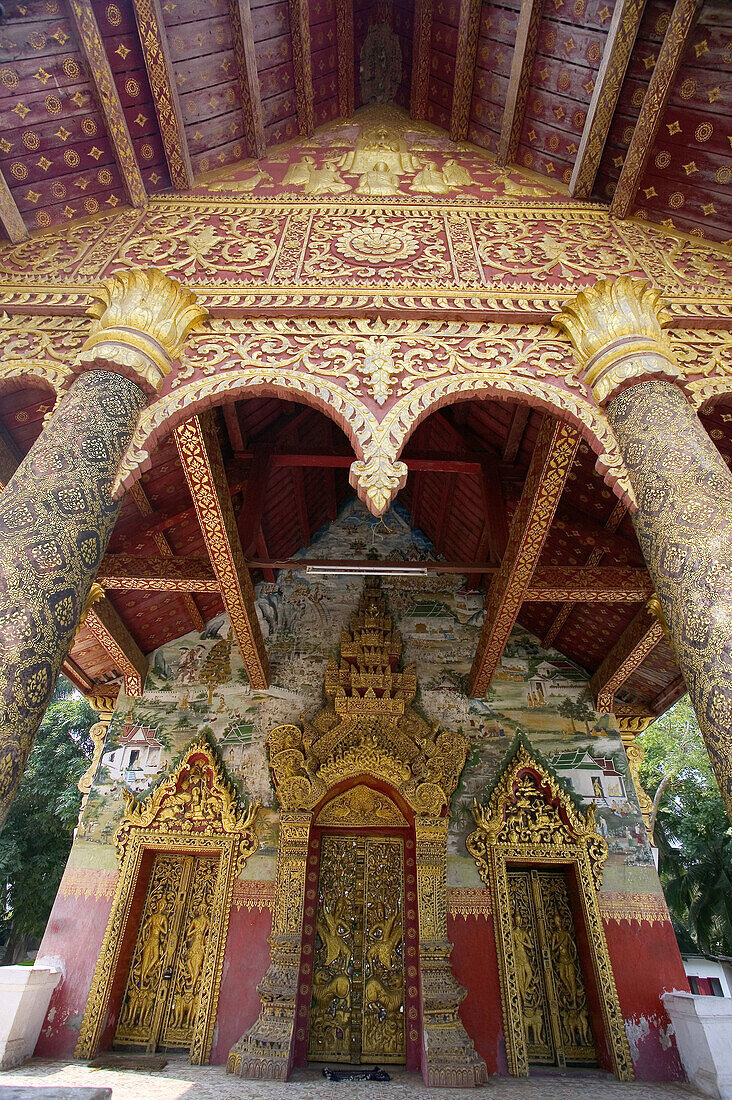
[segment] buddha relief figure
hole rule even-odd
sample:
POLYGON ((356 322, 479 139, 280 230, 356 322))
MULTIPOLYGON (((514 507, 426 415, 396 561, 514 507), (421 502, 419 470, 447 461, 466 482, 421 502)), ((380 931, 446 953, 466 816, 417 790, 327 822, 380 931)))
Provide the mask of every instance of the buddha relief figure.
POLYGON ((445 181, 442 171, 431 160, 425 160, 411 184, 411 190, 424 193, 439 194, 447 194, 450 189, 445 181))
POLYGON ((392 195, 398 193, 399 183, 399 178, 391 172, 385 162, 379 162, 369 172, 362 176, 356 191, 363 194, 374 195, 392 195))
POLYGON ((457 188, 465 186, 472 186, 476 183, 465 168, 450 157, 446 162, 442 170, 442 175, 445 182, 450 188, 457 188))

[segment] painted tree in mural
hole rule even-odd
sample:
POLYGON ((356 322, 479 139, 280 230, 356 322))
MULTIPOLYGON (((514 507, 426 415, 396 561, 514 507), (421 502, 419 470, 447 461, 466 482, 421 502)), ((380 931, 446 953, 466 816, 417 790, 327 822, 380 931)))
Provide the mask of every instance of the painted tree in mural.
POLYGON ((231 628, 226 638, 217 640, 204 662, 199 675, 200 681, 208 688, 208 706, 212 704, 214 690, 217 686, 228 682, 231 676, 231 651, 233 642, 231 628))
POLYGON ((0 839, 0 960, 7 964, 24 959, 29 942, 40 939, 62 876, 69 850, 82 796, 76 784, 88 766, 93 747, 88 735, 91 727, 98 719, 97 715, 64 678, 60 677, 39 732, 0 839))
POLYGON ((693 710, 687 696, 638 738, 646 754, 641 768, 641 781, 654 802, 652 825, 655 842, 659 847, 661 881, 671 914, 681 926, 689 932, 702 950, 715 954, 732 954, 732 833, 693 710))

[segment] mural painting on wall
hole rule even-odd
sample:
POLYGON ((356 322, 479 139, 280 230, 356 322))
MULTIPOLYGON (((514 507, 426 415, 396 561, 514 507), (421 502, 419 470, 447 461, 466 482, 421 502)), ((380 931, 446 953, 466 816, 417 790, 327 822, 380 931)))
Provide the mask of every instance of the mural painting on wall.
MULTIPOLYGON (((121 785, 140 793, 156 780, 192 740, 205 730, 214 735, 228 771, 251 798, 261 800, 260 829, 262 848, 245 873, 267 878, 267 856, 273 878, 277 839, 276 799, 269 772, 265 740, 271 728, 315 713, 321 705, 325 664, 338 654, 340 635, 362 592, 363 578, 280 572, 278 582, 257 585, 257 610, 272 666, 272 683, 268 692, 251 690, 225 614, 210 621, 203 633, 192 632, 154 652, 143 699, 120 696, 99 770, 77 838, 77 845, 110 843, 122 811, 121 785)), ((451 808, 449 877, 452 884, 478 885, 473 861, 467 854, 464 840, 473 827, 472 803, 497 776, 514 735, 521 730, 561 778, 585 803, 596 802, 598 823, 610 846, 610 867, 654 867, 614 716, 593 711, 586 673, 554 650, 543 651, 534 637, 516 625, 486 697, 469 700, 464 691, 483 616, 483 594, 466 590, 463 577, 436 575, 382 579, 389 610, 404 641, 404 664, 415 664, 419 687, 416 703, 429 721, 466 733, 472 748, 451 808)), ((307 557, 425 560, 437 558, 432 545, 420 531, 410 528, 406 512, 397 504, 381 519, 374 518, 360 501, 346 503, 336 522, 320 530, 307 550, 307 557)))

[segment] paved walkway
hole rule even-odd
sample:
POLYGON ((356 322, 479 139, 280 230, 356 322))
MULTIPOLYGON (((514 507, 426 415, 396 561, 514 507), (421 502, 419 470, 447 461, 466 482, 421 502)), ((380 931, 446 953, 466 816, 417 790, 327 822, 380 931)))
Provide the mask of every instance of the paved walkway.
MULTIPOLYGON (((298 1070, 288 1083, 254 1082, 228 1076, 223 1066, 192 1066, 179 1060, 171 1061, 162 1072, 147 1073, 91 1068, 80 1062, 58 1062, 34 1059, 17 1069, 0 1073, 0 1085, 53 1086, 107 1086, 113 1089, 113 1100, 277 1100, 437 1100, 446 1090, 424 1088, 418 1076, 397 1069, 393 1070, 391 1083, 328 1083, 318 1069, 298 1070)), ((476 1095, 487 1100, 642 1100, 686 1100, 699 1094, 687 1088, 664 1084, 620 1083, 611 1078, 586 1073, 581 1075, 541 1075, 530 1079, 492 1078, 476 1095)), ((462 1091, 449 1093, 456 1099, 462 1091)))

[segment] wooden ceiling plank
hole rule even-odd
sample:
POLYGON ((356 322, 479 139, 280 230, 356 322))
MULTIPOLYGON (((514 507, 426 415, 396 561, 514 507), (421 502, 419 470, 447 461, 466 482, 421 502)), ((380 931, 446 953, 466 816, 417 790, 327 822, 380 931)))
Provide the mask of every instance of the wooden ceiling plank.
POLYGON ((148 666, 147 660, 110 601, 105 597, 92 604, 83 623, 100 644, 124 678, 124 689, 127 695, 134 697, 142 697, 148 666))
POLYGON ((460 7, 450 128, 451 141, 466 141, 468 135, 471 100, 475 74, 482 0, 461 0, 460 7))
POLYGON ((354 7, 353 0, 336 0, 336 32, 338 55, 338 87, 339 113, 341 117, 348 118, 354 113, 355 105, 355 65, 354 42, 354 7))
POLYGON ((255 457, 249 472, 249 477, 244 491, 243 502, 237 518, 237 526, 244 556, 249 558, 255 551, 261 531, 262 519, 271 467, 271 453, 266 449, 262 449, 255 457))
POLYGON ((613 13, 604 51, 584 125, 569 184, 569 195, 579 199, 587 199, 591 194, 622 86, 647 0, 617 0, 613 13))
POLYGON ((289 0, 290 24, 292 39, 293 63, 295 82, 295 92, 298 129, 301 136, 308 136, 314 131, 314 92, 312 68, 311 43, 308 0, 289 0))
POLYGON ((410 99, 410 114, 413 119, 420 120, 426 117, 427 110, 429 75, 433 0, 415 0, 412 45, 412 65, 410 99))
POLYGON ((664 637, 660 623, 652 613, 644 606, 630 623, 600 666, 591 678, 590 687, 597 711, 601 713, 612 713, 615 694, 664 637))
POLYGON ((504 166, 515 160, 523 122, 536 50, 544 0, 522 0, 508 86, 502 119, 497 155, 498 164, 504 166))
POLYGON ((638 188, 641 182, 672 90, 675 77, 684 54, 699 11, 699 0, 676 0, 652 76, 646 91, 636 124, 610 206, 611 217, 626 218, 633 206, 638 188))
POLYGON ((17 243, 28 238, 29 233, 27 228, 3 173, 0 170, 0 222, 11 244, 17 243))
MULTIPOLYGON (((545 649, 553 645, 574 609, 576 602, 571 601, 564 604, 556 616, 542 640, 542 645, 545 649)), ((619 527, 627 512, 627 506, 619 500, 615 506, 611 515, 604 525, 604 530, 610 533, 615 533, 619 527)), ((605 554, 604 548, 597 547, 592 550, 585 563, 587 567, 598 566, 605 554)))
POLYGON ((133 0, 134 9, 147 72, 151 88, 165 153, 173 185, 177 190, 186 190, 194 187, 194 176, 167 38, 160 0, 133 0))
POLYGON ((651 709, 654 713, 659 715, 663 713, 675 702, 688 691, 683 677, 680 673, 659 695, 654 698, 651 704, 651 709))
POLYGON ((222 598, 234 632, 251 685, 254 689, 266 689, 269 684, 269 663, 255 609, 253 584, 242 551, 217 433, 214 410, 209 410, 200 417, 193 417, 175 429, 176 444, 208 553, 219 583, 222 598))
MULTIPOLYGON (((152 516, 154 511, 140 480, 130 487, 130 496, 134 501, 141 516, 146 517, 152 516)), ((205 630, 205 621, 192 595, 184 594, 181 600, 186 615, 190 620, 194 629, 201 631, 205 630)), ((171 546, 163 532, 154 532, 153 539, 157 547, 163 556, 167 558, 173 558, 173 551, 171 546)))
POLYGON ((69 5, 78 41, 88 69, 119 172, 130 203, 134 208, 141 209, 146 207, 148 200, 143 178, 134 150, 132 140, 94 11, 90 0, 70 0, 69 5))
POLYGON ((244 129, 250 156, 260 159, 266 155, 266 144, 261 93, 257 64, 252 20, 249 0, 229 0, 229 11, 241 98, 244 129))
POLYGON ((489 686, 513 627, 541 553, 579 443, 579 434, 568 422, 556 420, 547 414, 542 423, 521 497, 511 523, 507 548, 499 569, 490 586, 485 605, 485 619, 469 678, 468 695, 482 698, 489 686))

